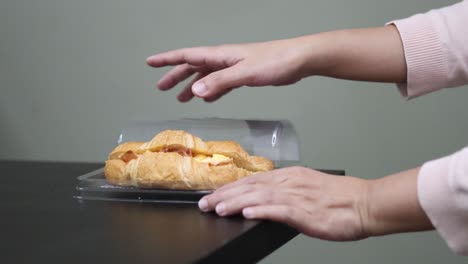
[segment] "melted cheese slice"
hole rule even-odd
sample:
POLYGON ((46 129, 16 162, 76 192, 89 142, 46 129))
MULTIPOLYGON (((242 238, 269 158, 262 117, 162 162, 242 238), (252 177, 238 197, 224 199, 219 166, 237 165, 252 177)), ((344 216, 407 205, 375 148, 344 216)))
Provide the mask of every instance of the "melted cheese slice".
POLYGON ((232 162, 232 158, 219 154, 214 154, 210 157, 202 154, 198 154, 193 158, 196 160, 203 163, 207 163, 212 165, 216 165, 225 164, 232 162))

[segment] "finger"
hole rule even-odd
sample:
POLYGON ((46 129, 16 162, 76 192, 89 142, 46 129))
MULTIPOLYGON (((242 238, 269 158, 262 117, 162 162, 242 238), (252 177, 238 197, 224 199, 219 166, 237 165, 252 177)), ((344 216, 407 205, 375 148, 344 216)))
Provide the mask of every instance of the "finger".
POLYGON ((218 203, 215 208, 216 213, 221 216, 226 216, 240 213, 244 208, 249 207, 261 205, 273 205, 282 204, 280 195, 276 192, 271 191, 267 187, 259 190, 248 192, 243 195, 234 196, 230 199, 225 200, 218 203))
POLYGON ((203 197, 199 202, 199 206, 202 211, 209 211, 213 210, 220 201, 232 196, 241 194, 244 189, 249 191, 253 190, 258 189, 260 185, 275 184, 283 181, 283 178, 287 177, 287 168, 283 168, 267 172, 257 174, 245 177, 235 182, 227 184, 217 189, 213 194, 203 197))
POLYGON ((213 72, 195 83, 192 87, 192 91, 195 95, 199 97, 206 98, 213 97, 221 93, 225 93, 229 89, 230 89, 242 86, 247 83, 250 76, 248 72, 239 64, 234 66, 217 71, 213 72))
POLYGON ((174 50, 158 54, 148 57, 146 61, 149 66, 156 67, 160 67, 172 65, 177 65, 187 63, 191 65, 200 66, 206 64, 206 58, 212 56, 213 52, 209 52, 213 49, 209 47, 196 47, 194 48, 189 48, 174 50))
POLYGON ((165 74, 158 82, 158 86, 160 90, 167 90, 172 88, 180 82, 184 81, 186 79, 196 72, 196 68, 192 66, 187 64, 182 64, 184 65, 179 65, 175 67, 165 74))
POLYGON ((227 189, 223 191, 218 191, 208 195, 204 196, 199 202, 199 206, 202 211, 212 211, 217 205, 219 203, 222 201, 230 199, 234 197, 243 195, 249 192, 255 191, 255 186, 247 185, 241 185, 233 188, 227 189))
POLYGON ((177 99, 181 102, 187 102, 190 100, 194 97, 194 94, 192 92, 192 87, 193 83, 194 83, 205 76, 207 75, 204 73, 198 73, 185 87, 183 91, 177 96, 177 99))
POLYGON ((306 223, 308 216, 306 212, 298 208, 292 206, 282 205, 258 205, 260 206, 247 207, 242 210, 243 216, 248 219, 258 219, 267 220, 284 223, 296 229, 300 232, 305 233, 311 233, 307 229, 306 223))
POLYGON ((215 101, 219 99, 234 89, 232 88, 230 88, 223 92, 217 94, 213 96, 204 98, 204 101, 208 103, 214 102, 215 101))

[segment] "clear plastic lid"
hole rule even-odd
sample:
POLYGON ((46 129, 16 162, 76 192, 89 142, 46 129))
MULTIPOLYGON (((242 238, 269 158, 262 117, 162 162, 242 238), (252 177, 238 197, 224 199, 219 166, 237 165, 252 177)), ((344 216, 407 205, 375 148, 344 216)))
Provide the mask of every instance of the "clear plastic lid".
POLYGON ((206 141, 219 140, 230 140, 235 141, 241 145, 249 154, 268 158, 276 162, 289 161, 300 161, 300 155, 298 138, 295 129, 289 121, 285 120, 244 120, 232 119, 210 118, 202 119, 186 119, 163 121, 134 121, 129 123, 121 133, 118 140, 118 144, 130 141, 149 141, 158 133, 165 130, 184 130, 206 141))

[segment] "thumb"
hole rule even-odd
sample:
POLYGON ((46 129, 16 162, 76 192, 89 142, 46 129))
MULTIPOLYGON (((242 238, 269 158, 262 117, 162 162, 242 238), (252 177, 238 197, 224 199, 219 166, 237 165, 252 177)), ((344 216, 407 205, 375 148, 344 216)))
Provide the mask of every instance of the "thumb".
POLYGON ((199 80, 193 84, 192 89, 193 94, 199 97, 205 98, 214 96, 218 94, 223 93, 230 89, 239 87, 244 85, 247 83, 248 77, 246 73, 239 67, 235 66, 233 67, 227 68, 212 73, 199 80))

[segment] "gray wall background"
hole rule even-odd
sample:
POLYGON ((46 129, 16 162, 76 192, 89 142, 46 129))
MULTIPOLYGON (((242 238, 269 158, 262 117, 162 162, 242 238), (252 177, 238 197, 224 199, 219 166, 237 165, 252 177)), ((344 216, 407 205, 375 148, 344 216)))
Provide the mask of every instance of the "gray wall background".
MULTIPOLYGON (((175 97, 180 88, 165 93, 155 90, 155 83, 167 69, 151 69, 145 65, 145 57, 158 52, 181 47, 270 40, 345 28, 380 26, 388 21, 457 2, 437 0, 392 0, 316 1, 294 0, 287 1, 259 0, 215 1, 205 0, 193 1, 27 0, 2 0, 0 13, 0 159, 84 161, 89 162, 103 161, 115 142, 121 128, 130 120, 143 119, 165 120, 186 117, 216 117, 288 119, 296 126, 303 146, 301 152, 304 162, 318 168, 343 168, 351 175, 366 178, 375 178, 420 165, 424 161, 454 152, 468 143, 467 99, 468 88, 450 89, 410 101, 402 100, 394 85, 345 81, 318 77, 310 78, 289 87, 246 88, 238 90, 216 103, 207 104, 199 100, 180 105, 175 97)), ((332 243, 300 236, 265 259, 264 263, 463 263, 462 258, 453 255, 435 232, 401 234, 350 243, 332 243)))

